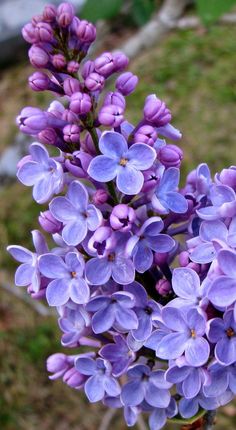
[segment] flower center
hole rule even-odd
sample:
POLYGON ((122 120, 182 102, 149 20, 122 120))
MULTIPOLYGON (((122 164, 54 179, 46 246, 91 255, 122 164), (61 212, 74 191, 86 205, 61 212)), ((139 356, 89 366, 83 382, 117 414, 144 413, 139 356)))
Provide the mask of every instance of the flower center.
POLYGON ((119 162, 120 165, 124 167, 124 165, 125 167, 128 161, 128 159, 122 157, 119 162))
POLYGON ((108 255, 108 260, 109 262, 113 262, 115 259, 115 253, 112 253, 108 255))
POLYGON ((72 278, 76 278, 77 273, 74 271, 72 271, 71 274, 72 278))
POLYGON ((196 338, 196 333, 194 329, 191 329, 191 336, 193 339, 196 338))
POLYGON ((229 327, 226 331, 227 336, 230 338, 234 336, 235 334, 234 330, 230 327, 230 329, 229 327))

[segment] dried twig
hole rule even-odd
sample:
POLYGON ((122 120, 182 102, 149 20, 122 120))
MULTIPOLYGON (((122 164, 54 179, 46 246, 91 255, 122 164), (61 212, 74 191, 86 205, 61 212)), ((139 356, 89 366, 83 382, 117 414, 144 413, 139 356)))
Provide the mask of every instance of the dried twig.
POLYGON ((108 409, 106 413, 105 413, 98 429, 99 430, 110 430, 110 426, 111 422, 117 411, 116 409, 108 409))
POLYGON ((139 429, 140 430, 147 430, 147 428, 146 424, 142 415, 140 414, 137 421, 137 426, 139 429))
POLYGON ((212 410, 214 411, 207 411, 203 418, 203 430, 213 430, 213 427, 215 423, 216 411, 217 410, 212 410))

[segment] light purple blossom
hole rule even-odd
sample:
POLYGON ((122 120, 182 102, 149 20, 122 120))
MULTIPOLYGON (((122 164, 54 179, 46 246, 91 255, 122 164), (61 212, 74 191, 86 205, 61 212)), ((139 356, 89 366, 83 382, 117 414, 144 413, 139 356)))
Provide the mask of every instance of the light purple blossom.
POLYGON ((62 233, 63 240, 69 245, 77 245, 83 241, 87 234, 87 230, 93 231, 98 228, 102 221, 102 215, 99 209, 98 209, 93 205, 89 203, 87 190, 85 188, 79 181, 73 181, 69 187, 65 197, 57 197, 52 200, 49 206, 50 210, 55 218, 63 223, 64 227, 62 233))
POLYGON ((47 202, 54 194, 58 194, 62 189, 64 184, 64 179, 63 170, 61 164, 52 158, 50 158, 48 152, 42 144, 38 143, 33 143, 30 148, 31 159, 23 163, 20 167, 17 173, 18 179, 25 185, 29 186, 33 186, 33 196, 36 201, 41 204, 47 202))
POLYGON ((89 166, 88 171, 89 175, 98 182, 108 182, 116 178, 117 188, 126 195, 133 195, 139 193, 142 187, 144 180, 143 175, 140 171, 150 168, 154 162, 156 155, 155 151, 150 147, 142 143, 133 145, 129 148, 124 137, 118 133, 114 132, 104 132, 99 141, 99 148, 103 155, 99 155, 92 160, 89 166))
POLYGON ((215 356, 219 363, 227 366, 236 362, 236 322, 234 318, 233 310, 229 310, 224 314, 223 318, 215 318, 209 321, 209 327, 207 335, 210 342, 215 344, 215 356))
POLYGON ((183 195, 182 195, 177 191, 179 182, 179 169, 173 167, 169 167, 164 173, 153 195, 152 200, 152 204, 155 210, 156 210, 161 214, 166 214, 171 211, 175 213, 185 213, 188 207, 187 202, 183 195))
POLYGON ((87 380, 84 387, 85 392, 90 402, 96 402, 103 399, 106 394, 110 396, 114 397, 119 395, 121 391, 119 384, 115 378, 111 374, 112 368, 110 363, 106 360, 99 358, 95 360, 89 358, 83 357, 85 358, 77 358, 75 365, 77 370, 82 374, 88 376, 87 380))
POLYGON ((129 348, 125 339, 122 335, 118 334, 114 336, 114 343, 110 343, 103 346, 99 353, 101 357, 109 361, 112 365, 112 374, 116 377, 118 377, 125 373, 127 369, 132 363, 136 359, 136 354, 129 348))
POLYGON ((215 220, 224 217, 234 217, 236 214, 236 196, 234 190, 228 186, 224 185, 212 185, 210 189, 209 195, 212 205, 207 206, 201 208, 196 211, 199 217, 205 220, 215 220))
POLYGON ((74 252, 68 252, 65 257, 65 262, 60 256, 49 253, 40 257, 39 262, 39 268, 41 273, 46 277, 53 280, 49 284, 46 291, 46 296, 49 306, 60 306, 66 304, 70 298, 74 303, 83 304, 88 302, 90 294, 89 288, 85 280, 83 279, 84 263, 82 256, 78 253, 74 252))

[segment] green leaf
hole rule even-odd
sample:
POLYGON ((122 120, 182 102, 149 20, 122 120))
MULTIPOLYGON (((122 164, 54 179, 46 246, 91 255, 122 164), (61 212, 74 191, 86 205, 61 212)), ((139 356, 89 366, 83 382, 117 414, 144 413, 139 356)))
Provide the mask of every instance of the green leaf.
POLYGON ((141 26, 145 24, 150 18, 155 8, 155 2, 152 0, 133 0, 132 3, 132 10, 131 8, 133 22, 134 21, 138 26, 141 26))
POLYGON ((123 0, 87 0, 85 3, 80 15, 81 18, 86 19, 90 21, 95 22, 98 20, 103 19, 103 20, 110 19, 114 17, 119 13, 121 8, 123 4, 123 0))
POLYGON ((196 0, 197 10, 200 17, 203 23, 206 25, 212 24, 214 22, 222 15, 228 11, 236 4, 236 0, 196 0))
POLYGON ((201 409, 195 416, 189 419, 184 419, 180 417, 180 416, 176 418, 168 419, 168 421, 173 423, 186 425, 191 424, 192 424, 196 421, 204 416, 206 412, 206 410, 201 409))

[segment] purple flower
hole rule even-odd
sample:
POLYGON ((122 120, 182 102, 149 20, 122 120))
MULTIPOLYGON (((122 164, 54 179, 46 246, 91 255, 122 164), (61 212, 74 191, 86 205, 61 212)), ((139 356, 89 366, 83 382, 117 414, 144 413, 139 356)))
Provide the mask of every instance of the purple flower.
POLYGON ((175 365, 170 367, 167 371, 165 375, 166 380, 174 384, 181 384, 181 389, 185 398, 191 399, 197 396, 200 391, 202 387, 210 383, 209 375, 205 369, 201 367, 192 367, 185 363, 181 363, 181 366, 175 365))
POLYGON ((82 279, 84 268, 84 262, 82 257, 79 253, 73 252, 68 252, 65 257, 65 262, 60 256, 49 253, 40 257, 39 262, 39 268, 41 273, 48 278, 54 280, 49 283, 46 292, 46 296, 49 306, 60 306, 66 304, 70 298, 75 303, 80 304, 87 303, 89 299, 90 291, 88 286, 83 278, 82 279))
POLYGON ((98 182, 107 182, 112 180, 117 177, 116 181, 118 189, 125 194, 132 195, 139 193, 143 185, 144 179, 140 170, 145 170, 151 167, 156 157, 155 151, 150 147, 144 144, 135 144, 128 148, 127 142, 121 134, 114 132, 104 132, 99 141, 99 148, 103 155, 99 155, 92 160, 89 166, 88 171, 89 175, 98 182))
POLYGON ((215 220, 224 217, 234 217, 236 214, 236 197, 235 193, 231 187, 224 185, 212 185, 210 189, 209 195, 210 201, 211 199, 212 206, 202 207, 196 211, 200 218, 207 220, 215 220))
POLYGON ((167 408, 155 408, 150 415, 149 420, 149 424, 150 430, 160 430, 165 425, 168 418, 173 418, 178 413, 178 409, 177 404, 173 397, 172 397, 169 404, 167 408))
POLYGON ((126 96, 132 93, 137 85, 138 83, 138 77, 130 72, 125 72, 118 77, 115 85, 117 90, 121 92, 124 96, 126 96))
MULTIPOLYGON (((214 410, 220 406, 221 404, 220 399, 217 399, 217 397, 207 398, 201 393, 199 393, 196 397, 192 399, 188 399, 182 398, 179 403, 179 412, 182 417, 186 419, 190 418, 197 414, 199 407, 206 410, 214 410)), ((228 400, 229 402, 229 399, 227 399, 226 404, 228 400)))
POLYGON ((132 329, 132 335, 136 341, 145 341, 151 334, 153 325, 153 321, 157 321, 161 319, 161 306, 153 300, 149 299, 145 289, 142 285, 137 282, 133 282, 133 283, 129 285, 124 287, 126 292, 127 291, 133 295, 135 299, 135 312, 138 318, 138 326, 136 329, 132 329))
POLYGON ((165 253, 171 251, 175 245, 175 241, 169 236, 165 234, 160 234, 164 227, 163 221, 158 217, 151 217, 145 221, 140 229, 128 240, 126 250, 129 255, 132 255, 134 263, 135 268, 139 273, 143 273, 147 271, 152 265, 153 261, 153 251, 161 253, 165 253))
POLYGON ((31 186, 33 185, 33 196, 36 201, 41 204, 47 202, 53 195, 58 193, 62 190, 64 183, 63 169, 60 163, 49 157, 49 155, 47 151, 43 145, 39 143, 33 143, 30 148, 31 159, 22 164, 17 173, 17 177, 24 185, 31 186))
POLYGON ((209 323, 209 327, 207 335, 210 342, 215 344, 215 356, 219 363, 227 366, 235 362, 236 362, 236 323, 234 317, 233 310, 230 310, 224 313, 223 319, 217 318, 212 319, 209 323))
POLYGON ((203 392, 206 397, 214 397, 223 395, 229 388, 236 395, 236 368, 235 364, 231 365, 223 366, 216 362, 214 362, 208 367, 208 371, 210 375, 210 383, 203 388, 203 392))
POLYGON ((53 199, 49 206, 51 212, 54 217, 65 225, 62 231, 63 240, 69 245, 77 245, 83 241, 87 234, 88 230, 92 231, 96 230, 101 223, 102 219, 102 214, 96 207, 88 202, 88 193, 84 186, 78 181, 73 181, 70 185, 67 192, 66 197, 57 197, 53 199))
POLYGON ((110 217, 110 221, 111 227, 115 230, 124 231, 122 232, 130 231, 134 222, 136 218, 136 216, 135 212, 133 208, 128 206, 128 205, 123 204, 119 204, 114 207, 111 213, 110 217))
POLYGON ((124 406, 136 406, 141 404, 145 400, 149 405, 160 408, 165 408, 169 405, 171 397, 168 389, 173 385, 168 382, 164 380, 164 371, 160 370, 152 371, 149 366, 140 364, 136 364, 127 371, 128 381, 122 388, 121 396, 121 400, 124 406))
POLYGON ((113 326, 119 329, 127 331, 138 327, 138 321, 137 317, 135 313, 132 309, 134 307, 135 301, 133 295, 128 292, 121 291, 113 293, 110 297, 106 296, 98 296, 90 300, 86 307, 87 311, 94 313, 92 320, 92 328, 95 333, 102 333, 108 331, 113 326))
POLYGON ((70 369, 73 363, 73 359, 70 357, 62 353, 55 353, 48 357, 47 362, 47 371, 53 374, 48 377, 52 380, 58 379, 64 375, 66 371, 70 369))
POLYGON ((86 264, 86 277, 89 283, 93 285, 102 285, 108 281, 111 276, 116 283, 124 285, 133 282, 135 277, 135 269, 132 260, 126 256, 124 252, 129 233, 115 233, 111 238, 109 233, 107 237, 107 227, 103 227, 101 236, 99 241, 95 242, 94 246, 96 246, 98 257, 91 258, 86 264), (107 249, 106 245, 107 241, 110 245, 107 249))
MULTIPOLYGON (((212 282, 208 290, 207 295, 209 299, 215 306, 224 307, 229 306, 235 302, 236 298, 236 253, 230 250, 223 249, 218 252, 218 263, 220 268, 223 273, 223 276, 218 275, 212 282)), ((236 314, 236 308, 235 310, 235 316, 236 314)))
POLYGON ((147 96, 145 101, 144 112, 144 116, 147 121, 159 127, 165 126, 166 124, 170 123, 171 119, 171 114, 169 109, 168 109, 163 101, 157 98, 155 94, 150 94, 152 95, 147 96))
POLYGON ((179 169, 173 167, 169 167, 164 173, 160 181, 159 185, 158 185, 152 198, 152 204, 155 210, 162 214, 166 214, 170 211, 177 213, 185 213, 188 207, 187 202, 183 195, 176 191, 178 187, 179 181, 179 169))
POLYGON ((7 251, 11 254, 14 259, 22 263, 17 269, 15 275, 15 284, 18 286, 31 286, 32 290, 36 293, 40 291, 41 278, 38 267, 38 256, 47 252, 48 252, 48 248, 44 239, 44 238, 40 232, 35 229, 32 233, 32 237, 36 252, 32 252, 24 247, 15 245, 9 246, 7 247, 7 251))
POLYGON ((121 391, 119 384, 115 378, 111 374, 112 368, 110 363, 106 360, 100 359, 102 358, 97 358, 96 361, 90 358, 82 357, 76 360, 75 365, 77 370, 82 374, 88 376, 88 378, 84 385, 85 392, 90 402, 93 403, 103 399, 106 393, 110 397, 115 397, 119 395, 121 391))
POLYGON ((116 377, 118 377, 125 373, 127 369, 130 365, 135 359, 135 353, 129 348, 125 339, 122 335, 118 334, 114 336, 114 343, 110 343, 102 347, 99 353, 103 358, 111 362, 112 366, 112 374, 116 377))
POLYGON ((73 304, 73 305, 66 307, 65 313, 64 313, 63 317, 59 319, 59 327, 64 333, 61 340, 62 345, 66 347, 76 347, 83 344, 83 340, 82 338, 88 334, 88 328, 91 322, 90 317, 88 313, 83 306, 73 304))
POLYGON ((196 367, 200 366, 206 363, 209 357, 210 351, 209 342, 203 337, 206 330, 206 319, 195 309, 190 309, 186 316, 178 309, 166 306, 162 311, 162 319, 167 328, 171 330, 172 332, 163 337, 156 349, 156 353, 157 357, 167 360, 179 358, 185 352, 185 358, 189 365, 196 367))

